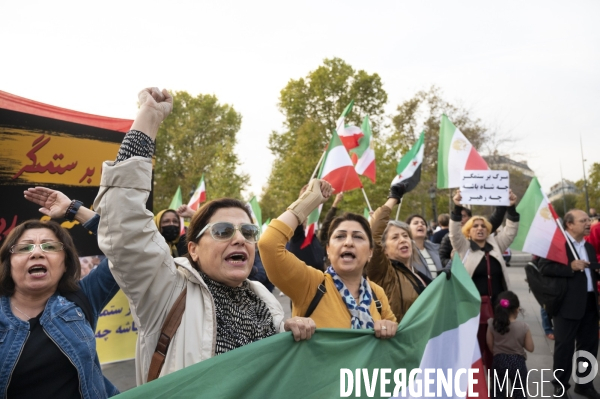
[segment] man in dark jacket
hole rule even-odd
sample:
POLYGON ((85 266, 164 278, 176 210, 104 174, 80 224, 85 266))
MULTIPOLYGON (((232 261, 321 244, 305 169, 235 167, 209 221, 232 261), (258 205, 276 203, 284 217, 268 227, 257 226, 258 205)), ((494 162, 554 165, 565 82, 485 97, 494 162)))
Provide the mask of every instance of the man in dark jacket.
MULTIPOLYGON (((449 235, 445 235, 440 244, 439 253, 443 268, 445 267, 451 262, 452 258, 452 253, 453 249, 452 245, 450 241, 449 235)), ((489 220, 492 226, 492 230, 489 234, 493 234, 501 225, 505 215, 507 207, 496 207, 494 211, 489 220)), ((461 226, 463 226, 472 216, 471 210, 463 207, 461 211, 461 226)))
MULTIPOLYGON (((566 397, 572 370, 574 351, 588 351, 595 361, 598 351, 598 324, 599 320, 596 289, 598 277, 595 248, 584 240, 584 236, 589 234, 591 224, 590 219, 584 211, 578 210, 570 210, 565 216, 563 222, 564 228, 571 245, 565 243, 568 257, 568 265, 561 264, 547 259, 540 259, 539 268, 544 275, 566 280, 566 288, 563 301, 553 318, 554 324, 555 346, 553 364, 555 380, 553 383, 555 388, 554 397, 566 397)), ((577 377, 573 375, 576 383, 574 392, 589 398, 599 399, 600 395, 593 387, 593 381, 585 382, 585 376, 577 377)))

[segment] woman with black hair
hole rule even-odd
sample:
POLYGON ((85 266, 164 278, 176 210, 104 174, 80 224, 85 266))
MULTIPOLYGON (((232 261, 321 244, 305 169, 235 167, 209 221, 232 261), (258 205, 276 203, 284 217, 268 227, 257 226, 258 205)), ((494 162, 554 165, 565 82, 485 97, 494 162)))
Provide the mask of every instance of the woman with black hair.
POLYGON ((525 350, 533 353, 534 347, 531 332, 527 323, 517 320, 520 309, 519 298, 511 291, 505 291, 498 295, 498 301, 495 307, 494 318, 488 320, 487 344, 493 355, 492 370, 498 378, 493 378, 496 383, 493 393, 493 398, 506 397, 506 390, 500 389, 498 382, 503 380, 507 374, 513 387, 512 392, 514 398, 525 398, 527 371, 525 350))

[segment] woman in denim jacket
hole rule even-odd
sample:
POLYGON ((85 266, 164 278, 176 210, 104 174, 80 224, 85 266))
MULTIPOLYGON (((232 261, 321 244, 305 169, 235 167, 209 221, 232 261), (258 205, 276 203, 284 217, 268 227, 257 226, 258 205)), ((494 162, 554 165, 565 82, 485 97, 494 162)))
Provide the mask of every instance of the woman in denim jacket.
POLYGON ((0 250, 0 397, 73 398, 105 398, 116 395, 118 391, 102 374, 96 350, 95 330, 98 314, 119 289, 105 261, 79 282, 80 264, 73 242, 68 232, 58 224, 52 221, 29 220, 16 227, 7 237, 0 250), (83 309, 64 297, 72 297, 78 290, 77 297, 85 296, 93 312, 92 321, 87 320, 83 309))

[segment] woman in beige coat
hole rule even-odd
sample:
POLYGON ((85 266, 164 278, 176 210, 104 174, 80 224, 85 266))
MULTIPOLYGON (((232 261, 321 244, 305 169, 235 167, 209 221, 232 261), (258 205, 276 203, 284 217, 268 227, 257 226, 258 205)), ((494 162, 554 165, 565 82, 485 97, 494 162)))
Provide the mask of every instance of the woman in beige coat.
POLYGON ((196 212, 191 221, 187 234, 188 253, 186 257, 173 258, 170 247, 154 223, 152 213, 146 209, 146 202, 152 189, 152 157, 155 139, 161 122, 171 113, 173 99, 168 92, 154 88, 142 90, 139 95, 140 110, 130 130, 123 140, 116 161, 104 163, 99 193, 93 206, 101 216, 98 228, 99 246, 109 259, 111 272, 128 299, 138 331, 136 354, 136 378, 138 385, 147 382, 154 353, 167 315, 180 295, 185 291, 186 304, 181 321, 167 351, 162 347, 165 358, 159 377, 282 331, 292 331, 296 340, 309 338, 316 327, 311 319, 297 317, 284 321, 284 311, 278 300, 261 284, 247 279, 252 269, 258 232, 244 203, 235 199, 224 198, 208 202, 196 212))
MULTIPOLYGON (((512 243, 518 232, 519 216, 515 208, 517 198, 515 194, 510 191, 510 205, 506 210, 507 219, 506 226, 502 228, 494 235, 490 234, 492 227, 489 221, 484 216, 472 216, 461 229, 461 214, 462 208, 461 204, 462 197, 458 189, 454 197, 455 208, 451 214, 451 218, 449 226, 449 237, 454 250, 460 257, 467 271, 472 278, 481 296, 491 297, 492 308, 497 296, 502 292, 510 289, 505 263, 502 254, 512 243)), ((486 344, 487 320, 482 320, 478 333, 478 339, 484 365, 491 368, 492 355, 486 344)))

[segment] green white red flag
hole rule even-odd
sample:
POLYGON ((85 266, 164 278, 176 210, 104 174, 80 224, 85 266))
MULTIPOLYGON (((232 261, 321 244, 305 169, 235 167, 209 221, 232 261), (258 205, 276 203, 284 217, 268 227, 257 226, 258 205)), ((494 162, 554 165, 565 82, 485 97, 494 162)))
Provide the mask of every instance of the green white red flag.
POLYGON ((437 189, 460 187, 461 172, 465 170, 488 170, 489 168, 485 161, 460 130, 453 125, 446 115, 442 115, 440 126, 440 131, 438 153, 438 161, 437 184, 437 189))
POLYGON ((206 188, 203 174, 187 206, 194 211, 198 210, 199 206, 202 202, 206 201, 206 188))
POLYGON ((332 186, 336 193, 344 192, 359 188, 362 188, 362 184, 349 155, 337 134, 334 130, 319 171, 318 178, 328 181, 332 186))
POLYGON ((566 248, 566 238, 557 224, 558 217, 546 195, 544 194, 536 177, 534 177, 531 182, 527 190, 516 209, 520 215, 519 228, 518 233, 511 246, 512 249, 523 251, 564 264, 568 264, 568 260, 566 248))
MULTIPOLYGON (((362 184, 349 155, 346 149, 335 131, 334 131, 331 139, 324 156, 318 173, 317 178, 325 180, 331 184, 336 193, 346 192, 358 188, 362 188, 362 184)), ((311 244, 311 242, 317 227, 318 221, 322 207, 319 207, 310 214, 307 219, 305 231, 305 239, 301 246, 301 250, 311 244)))
POLYGON ((299 249, 303 249, 310 245, 311 243, 317 228, 318 222, 322 208, 322 203, 319 207, 312 211, 307 218, 305 232, 305 238, 299 249))
POLYGON ((422 132, 417 141, 413 146, 400 160, 397 166, 397 174, 390 185, 402 182, 406 183, 406 193, 412 190, 417 186, 420 181, 422 163, 424 155, 424 132, 422 132))
POLYGON ((369 178, 374 184, 376 181, 376 174, 375 153, 373 147, 374 143, 373 142, 371 127, 368 115, 364 119, 362 125, 362 131, 364 135, 359 140, 359 146, 349 151, 352 155, 352 160, 355 164, 355 169, 358 174, 369 178))
MULTIPOLYGON (((181 188, 179 185, 178 188, 176 192, 173 197, 168 209, 171 209, 176 211, 182 204, 182 195, 181 188)), ((182 217, 180 217, 180 235, 184 235, 185 234, 185 230, 184 221, 182 217)))
POLYGON ((350 100, 352 101, 347 105, 342 114, 336 123, 336 131, 339 136, 341 141, 348 151, 358 146, 359 146, 359 140, 363 135, 363 131, 356 126, 346 125, 345 120, 347 116, 351 111, 354 104, 354 100, 350 100))
POLYGON ((310 340, 296 343, 289 332, 275 335, 212 358, 122 393, 120 399, 151 399, 180 397, 235 398, 288 398, 391 397, 402 397, 402 391, 409 397, 470 397, 467 387, 467 377, 464 373, 455 385, 455 375, 460 370, 477 368, 481 373, 475 374, 477 382, 473 387, 479 398, 487 398, 486 382, 483 374, 476 335, 479 323, 480 295, 457 255, 453 261, 451 278, 439 277, 418 297, 401 322, 395 337, 384 340, 376 339, 372 330, 318 329, 310 340), (438 370, 448 375, 448 368, 452 373, 448 387, 441 384, 434 373, 427 387, 430 396, 424 388, 423 372, 410 380, 410 372, 418 368, 438 370), (406 371, 405 383, 416 391, 421 380, 421 392, 412 393, 405 387, 395 394, 396 386, 393 375, 399 368, 406 371), (349 376, 353 376, 353 383, 349 384, 349 376))
POLYGON ((253 221, 259 228, 262 234, 262 212, 257 199, 255 195, 249 202, 248 204, 249 204, 253 221))

